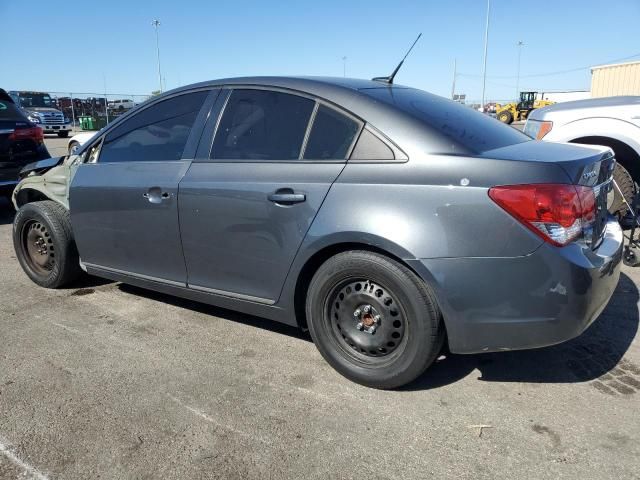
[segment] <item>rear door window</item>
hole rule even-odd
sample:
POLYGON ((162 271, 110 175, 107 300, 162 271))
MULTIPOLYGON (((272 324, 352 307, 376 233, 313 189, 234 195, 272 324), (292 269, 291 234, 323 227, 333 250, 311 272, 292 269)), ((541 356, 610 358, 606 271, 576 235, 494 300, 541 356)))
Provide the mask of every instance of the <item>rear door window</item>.
POLYGON ((276 91, 249 89, 234 89, 230 95, 218 126, 209 158, 220 160, 260 160, 264 161, 281 160, 294 160, 299 159, 310 117, 316 102, 308 98, 276 91))
POLYGON ((314 118, 312 128, 306 146, 303 159, 318 160, 341 159, 346 159, 356 136, 360 128, 360 123, 324 105, 319 105, 318 109, 314 118))

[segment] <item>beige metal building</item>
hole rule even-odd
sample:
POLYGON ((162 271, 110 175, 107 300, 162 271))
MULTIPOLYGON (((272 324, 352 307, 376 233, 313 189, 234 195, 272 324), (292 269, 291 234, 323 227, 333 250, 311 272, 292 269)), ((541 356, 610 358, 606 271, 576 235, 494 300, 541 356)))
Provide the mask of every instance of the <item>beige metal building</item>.
POLYGON ((591 68, 592 79, 591 82, 591 98, 626 95, 640 95, 640 61, 597 66, 591 68))

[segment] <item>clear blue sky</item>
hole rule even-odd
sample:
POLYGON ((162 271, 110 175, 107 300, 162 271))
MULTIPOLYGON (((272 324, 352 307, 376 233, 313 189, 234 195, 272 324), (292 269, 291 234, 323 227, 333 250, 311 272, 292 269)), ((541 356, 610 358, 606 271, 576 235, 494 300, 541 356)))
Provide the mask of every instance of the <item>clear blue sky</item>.
MULTIPOLYGON (((54 7, 50 1, 33 0, 25 1, 0 0, 0 44, 2 48, 0 86, 7 89, 26 89, 73 92, 103 92, 103 75, 110 93, 147 94, 158 87, 155 40, 151 19, 159 17, 162 71, 168 88, 208 79, 246 75, 343 75, 343 56, 347 56, 347 76, 367 78, 389 74, 419 31, 424 35, 395 81, 448 96, 451 90, 453 60, 457 58, 459 72, 477 76, 458 76, 456 92, 467 94, 470 99, 480 99, 486 0, 382 1, 317 0, 277 1, 104 0, 63 0, 54 7)), ((500 99, 514 97, 518 40, 526 42, 522 50, 521 89, 553 90, 590 88, 589 69, 549 76, 527 76, 598 64, 634 55, 640 60, 640 0, 492 0, 488 63, 487 98, 500 99)))

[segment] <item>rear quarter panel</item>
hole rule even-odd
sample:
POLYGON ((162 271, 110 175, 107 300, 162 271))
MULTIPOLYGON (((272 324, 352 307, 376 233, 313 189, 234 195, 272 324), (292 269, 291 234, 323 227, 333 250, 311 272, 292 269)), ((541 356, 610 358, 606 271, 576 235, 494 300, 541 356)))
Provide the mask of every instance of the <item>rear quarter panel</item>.
POLYGON ((531 162, 496 160, 484 158, 434 155, 402 163, 349 163, 332 187, 303 244, 303 248, 314 250, 335 237, 346 241, 370 243, 402 258, 485 257, 511 257, 529 254, 541 244, 541 240, 509 216, 488 197, 488 189, 493 185, 520 183, 567 181, 566 174, 556 165, 531 162))

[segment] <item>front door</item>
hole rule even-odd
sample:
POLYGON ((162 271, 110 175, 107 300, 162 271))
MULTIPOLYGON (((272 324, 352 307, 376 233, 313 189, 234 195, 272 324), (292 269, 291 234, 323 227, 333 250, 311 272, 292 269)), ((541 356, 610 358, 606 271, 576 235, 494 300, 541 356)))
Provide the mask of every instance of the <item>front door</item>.
POLYGON ((341 172, 361 125, 358 121, 310 98, 278 91, 246 89, 234 89, 229 95, 212 144, 210 137, 205 158, 196 158, 179 185, 179 211, 183 246, 190 288, 270 304, 277 300, 293 259, 332 184, 341 172))
POLYGON ((199 91, 180 95, 155 103, 133 115, 111 130, 97 143, 87 151, 85 162, 78 167, 70 187, 70 206, 72 226, 81 259, 86 265, 134 275, 153 280, 159 280, 186 285, 186 271, 181 246, 178 219, 178 185, 192 161, 183 155, 192 135, 198 135, 194 124, 209 92, 199 91))

